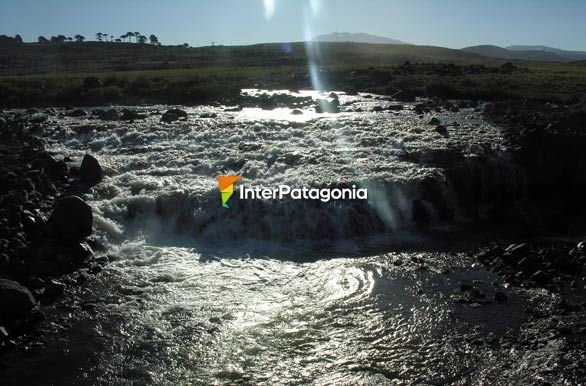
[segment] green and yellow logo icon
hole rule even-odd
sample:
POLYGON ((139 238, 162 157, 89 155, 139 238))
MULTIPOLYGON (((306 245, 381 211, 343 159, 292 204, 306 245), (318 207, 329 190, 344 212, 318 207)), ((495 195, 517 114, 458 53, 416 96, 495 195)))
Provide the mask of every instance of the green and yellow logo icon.
POLYGON ((222 206, 225 208, 229 208, 227 202, 232 195, 234 191, 234 183, 242 177, 238 176, 218 176, 217 178, 221 195, 222 206))

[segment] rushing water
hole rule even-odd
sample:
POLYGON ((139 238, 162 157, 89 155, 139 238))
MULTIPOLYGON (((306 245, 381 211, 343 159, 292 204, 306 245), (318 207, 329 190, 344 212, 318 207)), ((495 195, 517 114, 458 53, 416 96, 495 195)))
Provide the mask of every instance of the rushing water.
MULTIPOLYGON (((429 212, 431 229, 464 224, 472 220, 452 183, 446 180, 446 168, 458 165, 465 170, 478 170, 484 187, 478 194, 485 202, 494 186, 522 184, 519 172, 510 162, 498 128, 482 121, 473 107, 418 116, 409 103, 400 111, 372 112, 372 107, 391 103, 371 96, 340 96, 341 114, 317 114, 310 108, 295 116, 289 108, 228 110, 224 106, 187 108, 188 120, 165 124, 158 122, 165 105, 138 109, 149 117, 135 122, 103 122, 84 118, 54 118, 52 129, 43 133, 55 153, 80 159, 86 151, 95 155, 105 167, 107 177, 85 197, 94 209, 96 235, 104 249, 95 252, 111 259, 107 268, 81 287, 71 286, 63 300, 46 308, 53 308, 43 326, 45 332, 25 354, 15 356, 3 375, 9 382, 60 384, 356 384, 533 383, 536 369, 545 367, 559 354, 554 344, 544 355, 530 356, 505 345, 477 343, 515 334, 524 320, 524 294, 511 291, 507 304, 462 306, 453 301, 462 283, 475 283, 491 297, 501 283, 497 277, 477 266, 466 253, 437 253, 417 229, 412 201, 420 198, 429 212), (239 174, 247 184, 262 186, 361 186, 369 189, 368 202, 240 201, 234 196, 230 209, 221 208, 216 175, 239 174), (442 200, 434 200, 420 192, 423 181, 433 181, 442 200), (438 134, 428 122, 433 115, 448 125, 448 138, 438 134), (449 222, 442 220, 442 205, 454 210, 449 222), (393 252, 401 242, 411 245, 406 252, 393 252), (218 114, 215 118, 200 117, 204 114, 218 114)), ((544 305, 554 300, 542 293, 544 305)))

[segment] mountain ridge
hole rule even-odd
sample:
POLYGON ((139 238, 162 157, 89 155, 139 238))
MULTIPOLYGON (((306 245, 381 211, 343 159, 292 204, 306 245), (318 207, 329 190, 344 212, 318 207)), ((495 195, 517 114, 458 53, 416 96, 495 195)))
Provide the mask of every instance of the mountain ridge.
POLYGON ((370 34, 366 33, 359 33, 336 32, 332 33, 319 35, 313 38, 312 41, 325 42, 348 42, 357 43, 380 44, 409 45, 410 44, 399 40, 370 34))

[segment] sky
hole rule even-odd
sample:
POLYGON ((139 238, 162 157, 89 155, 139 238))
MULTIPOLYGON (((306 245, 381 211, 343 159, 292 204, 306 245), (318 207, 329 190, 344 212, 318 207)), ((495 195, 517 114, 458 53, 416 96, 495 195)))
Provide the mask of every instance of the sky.
POLYGON ((0 34, 13 35, 20 34, 25 41, 35 41, 39 35, 49 36, 61 34, 68 36, 79 34, 94 40, 96 32, 108 33, 117 37, 129 31, 137 31, 147 36, 154 33, 163 44, 188 44, 196 46, 215 44, 234 45, 268 42, 283 42, 302 41, 321 34, 336 32, 367 33, 397 39, 411 43, 457 48, 483 44, 506 46, 515 44, 530 45, 544 45, 573 50, 586 50, 586 0, 356 0, 93 0, 0 0, 0 34))

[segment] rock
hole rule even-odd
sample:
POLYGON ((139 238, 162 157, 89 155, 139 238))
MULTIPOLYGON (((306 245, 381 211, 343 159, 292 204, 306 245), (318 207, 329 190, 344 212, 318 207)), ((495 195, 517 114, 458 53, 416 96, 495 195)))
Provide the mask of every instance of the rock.
POLYGON ((508 299, 507 295, 503 292, 499 291, 494 294, 493 298, 495 302, 500 303, 506 302, 508 299))
POLYGON ((169 110, 168 110, 163 114, 161 118, 161 122, 165 122, 167 123, 176 121, 180 119, 181 118, 186 119, 188 114, 184 111, 180 109, 171 109, 169 110))
POLYGON ((67 116, 72 117, 79 117, 86 116, 87 114, 84 110, 80 109, 76 109, 66 114, 67 116))
POLYGON ((55 280, 50 280, 44 289, 44 291, 43 295, 47 297, 57 297, 62 295, 66 287, 65 284, 55 280))
POLYGON ((217 118, 217 114, 215 113, 203 113, 198 117, 203 118, 217 118))
POLYGON ((338 113, 340 112, 339 103, 337 99, 335 99, 331 102, 326 99, 320 99, 319 98, 318 103, 315 107, 315 111, 318 113, 338 113))
POLYGON ((79 171, 79 175, 81 179, 85 182, 92 184, 96 184, 102 181, 103 173, 102 168, 97 159, 92 156, 88 154, 85 154, 80 167, 79 171))
POLYGON ((303 113, 302 111, 298 109, 294 109, 291 113, 293 115, 302 115, 303 113))
POLYGON ((448 131, 446 127, 442 125, 438 125, 435 129, 435 131, 444 137, 447 138, 449 137, 449 135, 448 131))
POLYGON ((113 109, 108 109, 110 110, 99 110, 97 114, 99 119, 107 121, 115 121, 120 119, 120 114, 117 110, 113 109))
POLYGON ((440 124, 440 120, 438 118, 434 117, 430 120, 429 124, 432 125, 438 125, 440 124))
POLYGON ((531 275, 529 279, 534 282, 541 285, 546 284, 549 279, 549 275, 543 271, 542 270, 538 270, 538 271, 531 275))
POLYGON ((473 290, 475 288, 471 285, 467 284, 461 284, 460 287, 460 291, 464 292, 473 290))
POLYGON ((12 324, 29 316, 36 304, 36 302, 31 292, 25 287, 14 281, 0 278, 0 322, 3 324, 12 324))
POLYGON ((376 107, 375 105, 372 109, 373 112, 379 112, 383 111, 383 110, 382 106, 378 105, 376 107))
POLYGON ((46 121, 47 121, 48 118, 47 115, 40 113, 39 114, 35 114, 31 116, 29 120, 30 120, 31 123, 42 123, 46 121))
POLYGON ((122 114, 121 119, 124 120, 135 120, 142 119, 146 118, 146 115, 142 114, 139 113, 133 110, 127 109, 126 108, 122 110, 122 114))
POLYGON ((103 82, 97 78, 92 76, 84 78, 83 83, 84 87, 87 89, 100 88, 104 86, 103 82))
POLYGON ((53 211, 50 218, 62 238, 71 238, 76 240, 80 240, 92 234, 93 216, 91 208, 79 196, 68 196, 58 200, 53 211))

